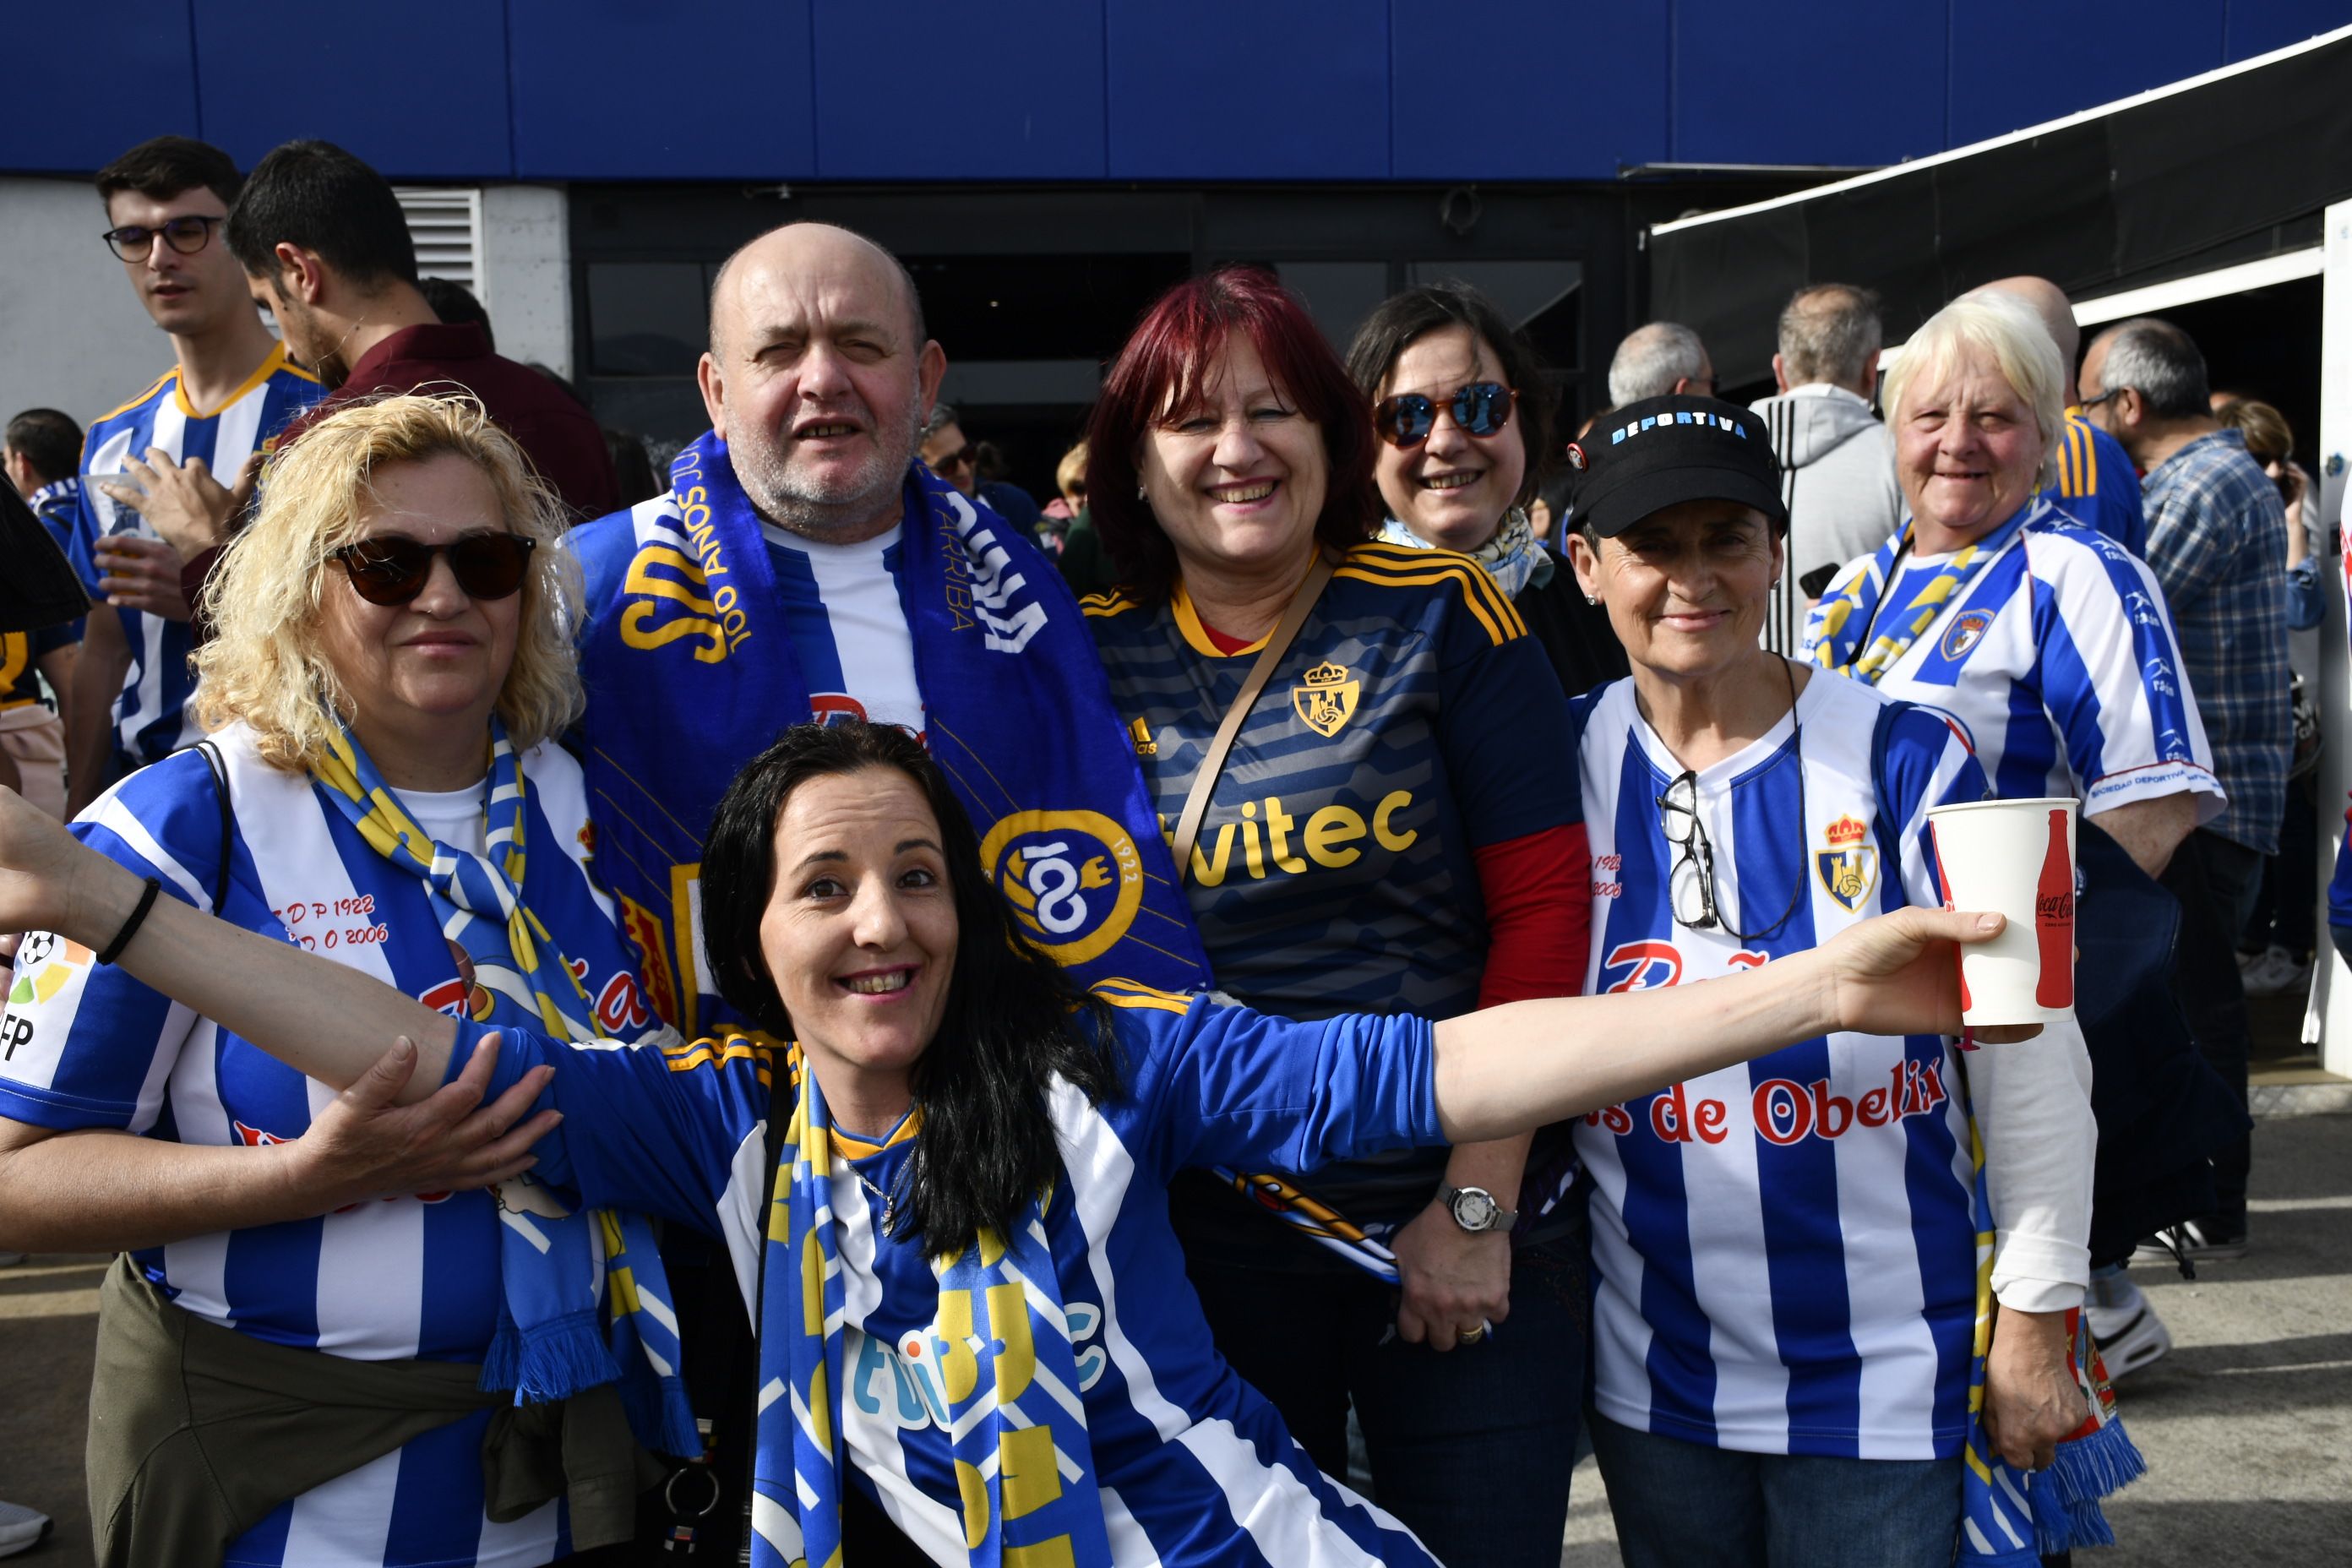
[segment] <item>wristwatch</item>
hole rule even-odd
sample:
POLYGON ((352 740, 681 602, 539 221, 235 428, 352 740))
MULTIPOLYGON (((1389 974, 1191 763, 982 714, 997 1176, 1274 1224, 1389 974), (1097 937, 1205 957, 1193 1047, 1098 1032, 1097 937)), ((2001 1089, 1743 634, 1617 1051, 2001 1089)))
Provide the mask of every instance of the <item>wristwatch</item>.
POLYGON ((1448 1206, 1454 1221, 1465 1232, 1476 1233, 1512 1228, 1517 1217, 1516 1211, 1503 1208, 1491 1193, 1482 1187, 1442 1185, 1440 1197, 1448 1206))

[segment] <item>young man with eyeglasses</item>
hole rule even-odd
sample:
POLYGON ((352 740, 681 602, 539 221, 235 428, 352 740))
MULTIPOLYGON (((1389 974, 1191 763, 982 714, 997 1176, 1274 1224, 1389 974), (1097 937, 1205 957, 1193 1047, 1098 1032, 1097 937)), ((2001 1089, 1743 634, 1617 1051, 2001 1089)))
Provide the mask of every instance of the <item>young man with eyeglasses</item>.
MULTIPOLYGON (((2042 1463, 2084 1415, 2065 1353, 2085 1283, 2094 1133, 2084 1039, 2071 1019, 2023 1047, 1992 1045, 1968 1054, 1946 1037, 1832 1034, 1580 1120, 1573 1133, 1591 1184, 1595 1419, 1591 1426, 1628 1568, 1672 1568, 1689 1563, 1849 1568, 1948 1561, 1959 1520, 1978 1285, 1977 1235, 1993 1232, 1990 1284, 2001 1307, 1982 1379, 1986 1447, 2020 1468, 2042 1463), (1981 1134, 1990 1214, 1977 1208, 1971 1134, 1981 1134)), ((1983 798, 1987 779, 1958 731, 1939 715, 1760 647, 1759 637, 1786 560, 1787 510, 1765 420, 1715 398, 1669 395, 1622 406, 1568 449, 1581 479, 1569 552, 1584 593, 1606 605, 1633 673, 1571 703, 1593 873, 1587 994, 1690 984, 1804 952, 1872 914, 1943 901, 1925 815, 1933 805, 1983 798)))
POLYGON ((117 774, 158 760, 199 736, 187 707, 194 690, 188 605, 180 584, 182 558, 147 513, 182 502, 190 488, 225 489, 215 476, 239 477, 292 417, 324 395, 317 379, 290 363, 257 312, 222 231, 242 181, 221 150, 184 137, 163 136, 135 146, 96 175, 109 226, 102 237, 151 318, 171 337, 175 364, 139 395, 91 426, 83 449, 81 495, 69 552, 93 595, 116 611, 90 615, 68 704, 68 814, 92 801, 117 774))

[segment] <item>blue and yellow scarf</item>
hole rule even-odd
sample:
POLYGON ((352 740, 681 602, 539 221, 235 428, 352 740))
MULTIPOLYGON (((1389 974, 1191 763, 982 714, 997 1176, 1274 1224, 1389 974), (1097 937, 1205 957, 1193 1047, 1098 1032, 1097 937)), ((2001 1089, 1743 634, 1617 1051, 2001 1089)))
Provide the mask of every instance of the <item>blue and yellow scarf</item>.
MULTIPOLYGON (((412 819, 348 729, 312 769, 315 792, 390 863, 424 881, 445 937, 467 956, 474 974, 467 1008, 476 1021, 532 1030, 563 1041, 609 1037, 581 977, 630 973, 635 967, 619 933, 595 903, 588 884, 559 846, 527 855, 528 783, 503 726, 492 717, 485 858, 440 844, 412 819)), ((701 1448, 678 1375, 680 1350, 665 1274, 646 1217, 602 1211, 555 1215, 562 1205, 542 1198, 526 1207, 499 1196, 503 1297, 499 1327, 483 1363, 481 1387, 515 1390, 516 1404, 554 1401, 617 1378, 638 1439, 661 1452, 698 1456, 701 1448), (606 1330, 597 1299, 601 1279, 612 1317, 606 1330)))
POLYGON ((2048 1470, 2023 1473, 2006 1464, 1990 1447, 1982 1424, 1987 1362, 1995 1321, 1991 1279, 1995 1236, 1984 1172, 1983 1147, 1971 1112, 1968 1121, 1973 1162, 1977 1258, 1976 1298, 1958 1563, 1965 1568, 2039 1568, 2044 1554, 2056 1555, 2078 1546, 2111 1545, 2115 1539, 2100 1507, 2101 1500, 2143 1474, 2147 1466, 2116 1417, 2114 1394, 2080 1309, 2068 1312, 2070 1368, 2088 1400, 2089 1415, 2077 1429, 2057 1444, 2048 1470))
MULTIPOLYGON (((938 1312, 929 1338, 946 1417, 934 1428, 950 1445, 969 1563, 976 1568, 1048 1564, 1108 1568, 1112 1561, 1077 1368, 1044 1215, 1052 1194, 1040 1194, 1005 1236, 986 1232, 961 1257, 930 1259, 939 1288, 938 1312)), ((753 1563, 772 1568, 839 1568, 842 1500, 850 1466, 842 1429, 846 1314, 843 1260, 835 1235, 835 1151, 823 1093, 795 1047, 786 1059, 796 1096, 781 1141, 764 1248, 753 1518, 753 1563)))
MULTIPOLYGON (((1206 987, 1210 972, 1090 635, 1060 574, 1010 526, 915 463, 905 484, 898 586, 926 713, 924 740, 981 833, 983 868, 1030 937, 1084 985, 1115 974, 1183 992, 1206 987)), ((642 950, 653 1005, 689 1039, 735 1018, 701 969, 695 918, 700 846, 718 800, 735 772, 790 726, 819 718, 794 647, 760 518, 736 479, 725 442, 707 432, 674 461, 670 494, 589 527, 590 551, 618 542, 607 530, 627 524, 627 568, 589 609, 581 668, 592 699, 581 746, 603 873, 623 898, 624 919, 642 950)))
POLYGON ((1863 571, 1815 605, 1807 621, 1804 640, 1806 653, 1819 667, 1876 686, 1986 564, 1995 559, 2026 526, 2053 510, 2048 501, 2038 498, 1975 543, 1953 552, 1905 605, 1886 608, 1887 623, 1864 647, 1861 638, 1876 625, 1884 596, 1895 589, 1895 569, 1908 547, 1913 525, 1909 523, 1877 550, 1863 571))

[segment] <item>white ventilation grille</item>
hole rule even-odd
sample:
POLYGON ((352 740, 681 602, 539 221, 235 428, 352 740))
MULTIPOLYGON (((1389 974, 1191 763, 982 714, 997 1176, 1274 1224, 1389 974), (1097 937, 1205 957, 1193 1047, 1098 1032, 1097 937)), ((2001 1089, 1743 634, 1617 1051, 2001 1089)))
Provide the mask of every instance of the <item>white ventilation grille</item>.
POLYGON ((420 276, 457 281, 488 305, 481 255, 482 198, 479 189, 395 187, 395 191, 415 245, 420 276))

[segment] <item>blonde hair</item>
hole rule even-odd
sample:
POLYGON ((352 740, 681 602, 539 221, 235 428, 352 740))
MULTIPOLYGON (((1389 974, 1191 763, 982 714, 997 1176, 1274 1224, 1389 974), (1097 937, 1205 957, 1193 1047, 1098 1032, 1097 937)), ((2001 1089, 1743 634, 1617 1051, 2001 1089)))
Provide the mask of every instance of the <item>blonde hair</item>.
POLYGON ((2295 448, 2293 430, 2281 412, 2269 403, 2240 396, 2224 405, 2214 416, 2224 428, 2236 428, 2242 433, 2248 452, 2260 465, 2274 461, 2284 464, 2292 458, 2295 448))
POLYGON ((2031 410, 2045 444, 2036 487, 2043 489, 2055 482, 2057 457, 2064 426, 2064 369, 2056 346, 2040 318, 2029 305, 2005 293, 1989 292, 1964 297, 1946 306, 1912 335, 1885 379, 1881 394, 1889 427, 1899 426, 1910 394, 1937 389, 1972 351, 1984 353, 2031 410))
POLYGON ((258 519, 226 550, 204 595, 215 634, 195 654, 198 720, 208 731, 242 720, 255 731, 260 755, 278 768, 300 772, 326 752, 353 704, 323 651, 320 631, 332 552, 362 537, 377 498, 373 480, 383 469, 453 455, 471 463, 489 481, 507 528, 539 542, 523 584, 516 648, 495 707, 519 752, 565 729, 584 705, 570 637, 581 616, 581 572, 575 557, 559 546, 569 514, 513 440, 497 427, 472 396, 394 395, 344 405, 302 432, 267 468, 258 519))
POLYGON ((1088 457, 1087 442, 1081 440, 1068 449, 1060 459, 1055 469, 1056 491, 1066 498, 1075 484, 1084 484, 1088 457))

